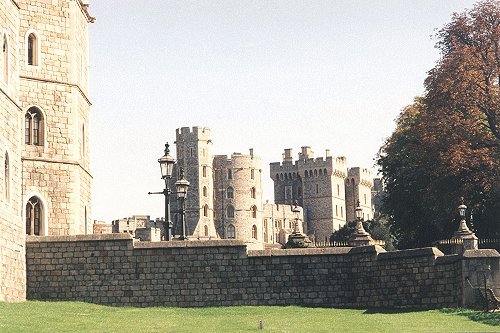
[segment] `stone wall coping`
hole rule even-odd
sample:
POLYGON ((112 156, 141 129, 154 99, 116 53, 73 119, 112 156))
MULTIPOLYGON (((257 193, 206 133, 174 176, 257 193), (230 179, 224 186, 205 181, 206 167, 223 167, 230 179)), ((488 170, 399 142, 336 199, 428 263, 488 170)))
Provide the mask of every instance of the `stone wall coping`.
POLYGON ((246 245, 243 241, 237 240, 232 240, 222 239, 220 240, 197 240, 189 241, 191 240, 183 241, 179 240, 165 241, 156 242, 150 241, 138 241, 134 242, 134 248, 137 249, 163 248, 189 248, 212 247, 246 247, 246 245))
POLYGON ((110 241, 133 240, 132 234, 124 233, 115 233, 111 234, 102 234, 80 235, 76 235, 54 236, 33 236, 27 235, 26 241, 32 243, 60 242, 66 242, 89 241, 110 241))
POLYGON ((427 248, 422 248, 402 250, 380 253, 378 257, 379 260, 384 260, 398 258, 413 258, 423 256, 433 256, 434 258, 444 256, 444 255, 440 250, 435 247, 425 247, 427 248))
POLYGON ((378 245, 368 245, 366 246, 352 247, 350 251, 349 250, 349 254, 355 254, 374 253, 379 254, 386 253, 386 250, 382 247, 378 245))
POLYGON ((463 254, 461 255, 465 258, 483 258, 496 257, 500 257, 500 255, 496 249, 479 249, 475 250, 465 250, 463 254))
POLYGON ((276 249, 256 250, 252 250, 248 251, 248 257, 259 257, 282 256, 291 256, 314 255, 327 255, 331 254, 338 255, 343 255, 347 254, 351 251, 352 247, 330 247, 328 248, 306 248, 284 249, 276 249))
POLYGON ((436 257, 435 264, 444 264, 453 262, 458 261, 461 259, 461 255, 455 254, 451 254, 453 255, 447 255, 436 257))

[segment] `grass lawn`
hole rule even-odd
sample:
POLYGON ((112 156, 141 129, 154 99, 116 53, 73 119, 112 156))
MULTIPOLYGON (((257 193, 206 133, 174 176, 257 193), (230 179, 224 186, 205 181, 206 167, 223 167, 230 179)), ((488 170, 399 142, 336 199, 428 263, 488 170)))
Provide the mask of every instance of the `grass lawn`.
POLYGON ((131 308, 109 307, 77 302, 41 302, 29 301, 21 303, 0 303, 0 332, 122 332, 298 332, 481 332, 500 332, 500 313, 489 313, 460 309, 448 309, 424 311, 384 310, 370 310, 263 306, 253 307, 181 308, 131 308), (264 321, 264 330, 259 329, 259 320, 264 321))

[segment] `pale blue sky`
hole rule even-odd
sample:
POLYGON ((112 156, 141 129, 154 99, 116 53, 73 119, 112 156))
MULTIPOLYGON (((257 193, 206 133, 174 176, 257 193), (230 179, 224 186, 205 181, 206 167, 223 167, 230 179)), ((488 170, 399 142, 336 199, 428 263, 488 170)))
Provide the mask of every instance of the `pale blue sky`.
POLYGON ((101 0, 91 2, 90 13, 98 19, 90 28, 90 97, 93 104, 91 111, 92 172, 94 176, 93 218, 106 221, 136 214, 145 214, 158 217, 163 215, 163 197, 148 196, 147 192, 163 189, 157 159, 163 155, 163 143, 175 141, 175 129, 184 126, 206 126, 212 129, 214 154, 248 153, 250 147, 263 159, 264 183, 264 199, 272 199, 272 183, 269 177, 269 162, 280 161, 283 148, 293 148, 296 154, 303 145, 311 146, 319 158, 329 148, 333 156, 346 156, 349 166, 373 167, 376 152, 394 129, 394 120, 402 108, 423 92, 423 80, 440 56, 430 35, 450 21, 452 13, 472 7, 474 1, 451 0, 377 1, 233 1, 101 0))

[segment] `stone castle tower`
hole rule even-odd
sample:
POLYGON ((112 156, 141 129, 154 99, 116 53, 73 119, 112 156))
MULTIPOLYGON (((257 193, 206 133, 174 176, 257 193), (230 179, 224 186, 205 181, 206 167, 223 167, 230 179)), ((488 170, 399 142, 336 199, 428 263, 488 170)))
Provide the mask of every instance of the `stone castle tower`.
MULTIPOLYGON (((190 183, 186 203, 186 228, 187 235, 203 238, 213 238, 217 237, 214 222, 213 192, 214 193, 212 161, 213 157, 211 149, 212 149, 211 131, 206 127, 193 127, 192 130, 188 127, 183 127, 176 130, 176 148, 177 162, 174 168, 174 176, 171 183, 171 187, 175 189, 174 183, 178 179, 180 168, 183 168, 185 177, 190 183)), ((178 211, 179 208, 174 194, 171 198, 172 206, 172 213, 174 225, 174 233, 178 235, 180 233, 178 211)))
POLYGON ((88 131, 90 103, 88 95, 88 24, 95 20, 88 14, 88 4, 81 0, 0 0, 0 113, 0 155, 2 159, 0 210, 0 300, 22 300, 25 296, 25 269, 24 250, 25 234, 36 235, 59 235, 91 233, 90 215, 91 211, 91 185, 92 179, 89 168, 89 154, 88 131))
POLYGON ((368 220, 374 217, 373 214, 372 199, 372 189, 374 184, 372 171, 366 168, 354 167, 348 169, 348 176, 345 182, 346 200, 347 221, 352 221, 356 220, 355 208, 359 199, 361 209, 362 207, 363 220, 368 220))
POLYGON ((228 239, 235 238, 245 241, 250 248, 261 248, 264 241, 262 196, 262 178, 261 159, 253 154, 252 148, 248 156, 240 153, 233 153, 230 159, 225 155, 218 155, 214 157, 213 162, 214 167, 215 213, 215 222, 219 237, 228 239))
POLYGON ((347 176, 347 166, 345 157, 332 157, 327 149, 325 158, 314 158, 314 154, 310 147, 305 146, 301 148, 299 159, 293 162, 292 149, 285 149, 282 162, 275 162, 270 164, 270 175, 274 182, 274 192, 275 202, 279 204, 291 204, 295 202, 304 209, 305 228, 309 234, 313 234, 318 241, 329 237, 333 231, 338 229, 346 223, 346 210, 344 181, 347 176))

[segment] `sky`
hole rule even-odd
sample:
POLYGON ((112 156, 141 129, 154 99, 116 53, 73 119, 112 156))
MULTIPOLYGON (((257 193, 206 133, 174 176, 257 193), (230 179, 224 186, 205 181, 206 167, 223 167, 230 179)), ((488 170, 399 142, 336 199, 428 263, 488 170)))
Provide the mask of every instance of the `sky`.
POLYGON ((211 128, 214 154, 248 153, 250 147, 262 160, 264 199, 273 202, 273 186, 269 176, 269 163, 281 161, 284 148, 293 148, 295 157, 301 146, 311 146, 317 157, 325 156, 325 149, 330 149, 332 156, 346 156, 349 167, 358 166, 372 168, 376 175, 375 157, 379 149, 395 128, 394 122, 402 108, 424 93, 423 81, 439 58, 433 35, 451 20, 452 13, 471 8, 475 1, 449 0, 398 0, 300 1, 286 0, 233 1, 106 0, 90 2, 90 14, 98 19, 89 28, 90 55, 91 143, 91 171, 93 175, 93 219, 107 222, 132 215, 150 215, 154 218, 163 216, 163 196, 147 196, 148 191, 161 191, 164 187, 157 160, 162 156, 165 142, 174 143, 176 128, 198 126, 211 128))

